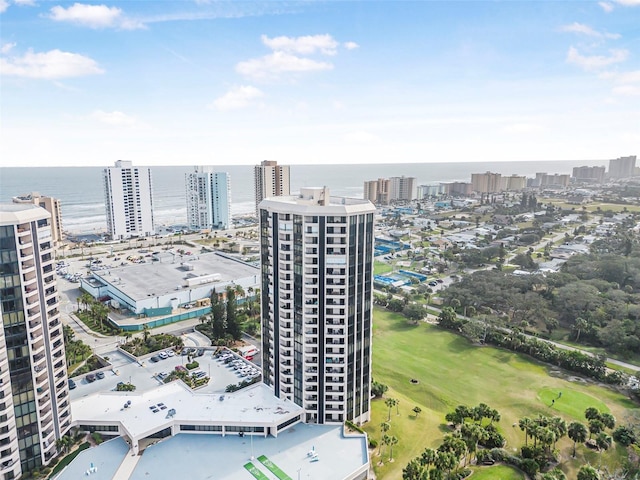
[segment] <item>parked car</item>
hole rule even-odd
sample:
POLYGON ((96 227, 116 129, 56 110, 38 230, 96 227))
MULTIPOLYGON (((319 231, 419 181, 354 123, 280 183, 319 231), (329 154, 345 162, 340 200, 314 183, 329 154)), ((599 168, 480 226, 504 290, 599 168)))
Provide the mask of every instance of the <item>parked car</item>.
POLYGON ((150 361, 155 363, 160 361, 161 359, 161 357, 157 355, 155 355, 150 358, 150 361))
POLYGON ((91 383, 95 381, 96 379, 96 375, 92 373, 89 373, 85 378, 88 383, 91 383))
POLYGON ((77 385, 73 379, 69 379, 68 382, 68 386, 70 390, 71 390, 75 389, 77 385))
POLYGON ((105 377, 105 373, 102 371, 100 371, 96 373, 96 378, 99 379, 103 379, 105 377))
POLYGON ((205 349, 199 348, 201 349, 197 349, 196 354, 196 356, 201 357, 199 356, 203 356, 205 351, 203 350, 205 349))
POLYGON ((166 352, 162 351, 163 352, 159 352, 157 356, 161 358, 159 359, 164 359, 168 358, 169 355, 166 352))
POLYGON ((175 351, 170 349, 171 350, 167 350, 166 353, 169 356, 167 357, 171 357, 175 356, 175 351))

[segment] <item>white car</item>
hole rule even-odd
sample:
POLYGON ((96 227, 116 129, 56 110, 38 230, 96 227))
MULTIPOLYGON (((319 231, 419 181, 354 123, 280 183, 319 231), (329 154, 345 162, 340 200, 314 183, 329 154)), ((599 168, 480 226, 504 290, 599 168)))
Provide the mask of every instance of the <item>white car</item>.
POLYGON ((175 351, 173 350, 167 350, 166 353, 169 356, 167 357, 171 357, 175 356, 175 351))
POLYGON ((165 359, 168 358, 169 355, 166 352, 162 351, 163 352, 159 352, 158 355, 161 359, 165 359))

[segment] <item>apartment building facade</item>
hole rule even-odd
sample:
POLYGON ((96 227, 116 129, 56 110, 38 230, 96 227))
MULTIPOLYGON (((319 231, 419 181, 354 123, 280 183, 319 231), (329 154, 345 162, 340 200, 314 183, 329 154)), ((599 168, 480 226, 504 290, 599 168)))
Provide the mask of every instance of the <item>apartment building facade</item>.
POLYGON ((153 187, 151 170, 147 167, 134 167, 130 161, 115 161, 115 166, 103 169, 103 175, 107 224, 107 232, 113 240, 118 240, 141 236, 152 236, 155 232, 153 210, 153 187))
POLYGON ((0 329, 0 479, 17 478, 27 472, 48 464, 57 453, 56 442, 69 430, 71 423, 63 331, 60 315, 50 213, 36 205, 22 204, 2 204, 0 208, 0 304, 4 328, 0 329))
POLYGON ((230 175, 225 172, 214 172, 197 166, 194 172, 188 173, 185 176, 187 207, 187 221, 190 229, 196 230, 211 229, 226 229, 231 227, 231 198, 230 175))
POLYGON ((276 196, 285 196, 290 195, 290 166, 277 165, 277 161, 265 160, 261 164, 254 167, 254 182, 256 213, 258 213, 258 206, 261 201, 266 198, 276 196))
POLYGON ((266 199, 259 206, 260 219, 263 365, 263 380, 279 398, 287 398, 305 409, 305 422, 318 423, 338 423, 348 420, 358 422, 370 420, 370 406, 373 264, 373 219, 376 206, 365 200, 330 197, 327 188, 301 189, 301 195, 266 199))
POLYGON ((40 206, 49 212, 51 216, 51 228, 52 238, 54 245, 58 245, 63 240, 61 203, 59 199, 43 195, 36 192, 26 194, 17 196, 12 198, 12 203, 28 203, 40 206))

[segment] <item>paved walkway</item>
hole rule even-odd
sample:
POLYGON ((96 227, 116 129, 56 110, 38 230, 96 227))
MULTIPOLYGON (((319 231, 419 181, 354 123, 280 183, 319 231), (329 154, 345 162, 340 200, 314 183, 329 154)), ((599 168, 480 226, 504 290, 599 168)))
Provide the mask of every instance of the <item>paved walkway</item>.
POLYGON ((123 460, 115 474, 114 479, 126 479, 130 478, 138 463, 141 457, 141 456, 134 454, 133 450, 129 450, 129 451, 123 460))

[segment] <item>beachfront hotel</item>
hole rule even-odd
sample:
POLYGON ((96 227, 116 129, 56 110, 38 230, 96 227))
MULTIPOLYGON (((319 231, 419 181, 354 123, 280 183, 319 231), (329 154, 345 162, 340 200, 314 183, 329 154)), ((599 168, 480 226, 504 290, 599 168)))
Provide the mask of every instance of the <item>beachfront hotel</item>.
POLYGON ((364 422, 370 419, 373 234, 374 205, 367 200, 331 197, 328 188, 302 188, 299 196, 285 196, 263 200, 259 206, 261 261, 263 380, 278 398, 285 398, 304 408, 305 422, 323 424, 341 423, 345 421, 364 422))
POLYGON ((187 209, 187 220, 189 228, 193 230, 226 229, 231 227, 231 207, 230 178, 227 172, 215 172, 196 166, 195 171, 185 174, 187 209))
POLYGON ((11 479, 47 464, 57 454, 56 443, 69 429, 71 424, 65 353, 56 278, 51 216, 46 210, 35 204, 0 204, 0 308, 4 325, 0 332, 0 478, 11 479))
POLYGON ((103 170, 106 215, 107 219, 107 232, 113 240, 120 240, 140 236, 146 237, 154 234, 153 201, 153 194, 151 170, 147 167, 133 167, 131 161, 117 160, 114 167, 108 167, 103 170))
POLYGON ((276 161, 265 160, 260 163, 262 164, 254 166, 255 201, 256 209, 256 214, 258 211, 258 206, 261 201, 266 198, 276 196, 285 196, 290 194, 290 170, 289 166, 278 165, 276 161))

